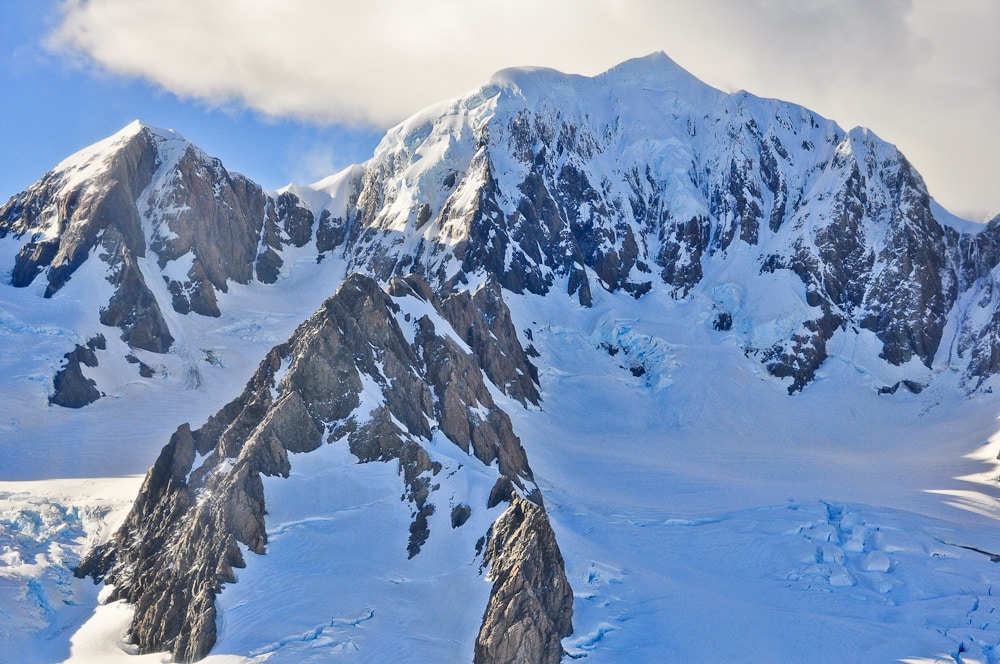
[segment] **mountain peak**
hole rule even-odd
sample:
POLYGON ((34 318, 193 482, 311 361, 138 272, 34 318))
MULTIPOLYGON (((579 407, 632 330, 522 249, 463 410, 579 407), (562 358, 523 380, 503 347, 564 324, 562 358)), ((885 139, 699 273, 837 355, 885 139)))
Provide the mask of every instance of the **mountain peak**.
POLYGON ((114 134, 111 138, 120 137, 124 138, 133 136, 143 131, 165 139, 172 139, 186 141, 184 137, 175 130, 157 127, 136 119, 114 134))
POLYGON ((154 127, 135 120, 107 138, 78 151, 0 208, 0 239, 10 233, 22 243, 11 274, 11 286, 28 287, 40 274, 45 276, 44 298, 52 297, 92 255, 105 265, 105 280, 115 288, 111 301, 100 310, 100 324, 122 329, 121 339, 131 347, 164 354, 174 341, 162 312, 170 308, 180 314, 221 315, 215 293, 227 291, 230 280, 245 285, 256 279, 266 284, 276 281, 283 262, 279 254, 286 243, 300 247, 308 242, 313 220, 311 214, 298 208, 298 199, 289 194, 277 200, 243 176, 227 171, 219 160, 208 155, 173 131, 154 127), (146 275, 165 271, 149 284, 146 275))
MULTIPOLYGON (((916 273, 908 293, 896 296, 892 270, 909 274, 910 265, 897 265, 897 256, 910 255, 909 234, 919 236, 927 256, 960 249, 974 231, 934 207, 922 179, 896 148, 862 127, 849 132, 803 107, 742 92, 728 94, 702 82, 661 52, 630 60, 591 78, 547 69, 516 68, 499 71, 488 85, 461 99, 426 109, 390 132, 361 176, 352 176, 356 236, 349 239, 352 267, 385 276, 415 271, 446 290, 474 275, 495 275, 501 286, 514 293, 564 290, 586 307, 594 300, 592 286, 640 296, 662 288, 672 297, 715 297, 713 288, 748 255, 760 266, 760 287, 776 273, 810 294, 806 299, 790 293, 774 318, 797 323, 764 330, 752 311, 729 300, 711 304, 725 313, 718 326, 729 331, 733 315, 744 316, 742 344, 747 355, 756 355, 777 378, 792 378, 791 392, 803 389, 827 358, 826 345, 838 331, 863 329, 874 333, 884 347, 879 357, 897 368, 919 358, 912 381, 926 383, 941 344, 955 293, 940 289, 935 279, 966 287, 996 261, 970 262, 953 275, 928 265, 927 279, 916 273)), ((982 254, 995 251, 983 240, 982 254)))
POLYGON ((529 98, 545 94, 567 86, 575 88, 575 92, 579 93, 588 86, 599 88, 615 88, 638 89, 646 91, 659 91, 674 90, 686 96, 698 96, 708 92, 718 94, 722 93, 699 79, 677 63, 663 52, 659 51, 625 61, 593 77, 564 73, 555 69, 540 67, 517 67, 500 70, 490 78, 488 85, 516 89, 529 98))
POLYGON ((575 81, 586 81, 586 77, 574 74, 568 74, 552 68, 540 67, 514 67, 503 69, 492 75, 486 87, 491 86, 518 91, 524 98, 532 98, 540 96, 544 92, 565 87, 575 81))
POLYGON ((692 88, 712 88, 702 81, 672 59, 661 50, 644 56, 627 60, 611 68, 597 77, 613 84, 637 85, 645 88, 686 90, 692 88))
POLYGON ((82 149, 63 160, 53 169, 53 173, 61 177, 65 186, 72 187, 84 185, 95 180, 100 172, 108 168, 118 153, 138 140, 146 139, 162 153, 165 148, 175 153, 186 151, 191 145, 183 136, 172 130, 154 127, 135 119, 117 132, 82 149))

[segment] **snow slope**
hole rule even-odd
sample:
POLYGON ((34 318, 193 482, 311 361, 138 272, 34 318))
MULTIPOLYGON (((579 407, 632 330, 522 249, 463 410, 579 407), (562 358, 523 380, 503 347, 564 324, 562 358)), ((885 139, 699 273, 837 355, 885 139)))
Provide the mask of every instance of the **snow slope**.
MULTIPOLYGON (((110 291, 103 268, 96 260, 83 265, 71 281, 49 300, 41 300, 33 286, 23 290, 0 286, 0 337, 7 351, 0 358, 0 372, 9 387, 0 392, 0 480, 43 479, 144 473, 172 431, 182 422, 200 423, 238 393, 269 348, 284 340, 341 283, 344 265, 333 258, 317 266, 314 249, 309 247, 285 249, 288 272, 275 284, 233 284, 221 299, 226 307, 219 318, 179 314, 164 306, 176 340, 171 352, 163 355, 130 348, 117 337, 115 329, 97 325, 95 315, 110 291), (85 375, 96 378, 108 396, 80 410, 51 407, 47 401, 52 389, 52 376, 62 363, 62 354, 98 331, 104 331, 110 351, 100 354, 101 364, 93 369, 84 367, 85 375), (135 368, 124 360, 126 354, 133 354, 157 372, 153 379, 141 380, 135 368)), ((163 286, 162 279, 149 280, 155 286, 163 286)))
POLYGON ((711 331, 711 309, 705 302, 603 295, 589 311, 560 299, 529 297, 511 302, 519 327, 530 329, 539 354, 543 411, 511 411, 542 488, 576 595, 574 636, 563 642, 570 656, 594 662, 733 661, 756 662, 861 662, 929 661, 1000 662, 997 588, 1000 570, 990 554, 1000 553, 998 463, 1000 405, 993 396, 965 399, 954 386, 939 385, 921 394, 878 395, 875 381, 851 361, 854 340, 845 335, 834 361, 808 390, 790 399, 777 382, 741 353, 736 334, 711 331), (638 378, 629 370, 652 357, 648 372, 638 378))

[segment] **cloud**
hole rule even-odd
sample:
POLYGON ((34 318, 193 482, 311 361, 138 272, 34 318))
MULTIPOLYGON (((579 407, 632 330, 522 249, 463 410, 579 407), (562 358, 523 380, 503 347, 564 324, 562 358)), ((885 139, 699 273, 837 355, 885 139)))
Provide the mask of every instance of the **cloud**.
POLYGON ((419 3, 389 0, 350 3, 312 0, 67 0, 50 44, 61 52, 82 56, 92 65, 113 73, 145 79, 177 95, 220 105, 241 104, 269 116, 386 127, 424 106, 463 93, 483 83, 493 71, 516 65, 548 66, 574 73, 595 74, 626 59, 661 49, 702 79, 724 89, 740 89, 802 103, 849 126, 862 123, 901 147, 927 177, 932 193, 959 212, 976 213, 1000 209, 995 176, 1000 170, 1000 134, 990 125, 1000 112, 1000 46, 990 33, 1000 22, 1000 4, 989 0, 881 0, 707 0, 698 3, 681 0, 423 0, 419 3))

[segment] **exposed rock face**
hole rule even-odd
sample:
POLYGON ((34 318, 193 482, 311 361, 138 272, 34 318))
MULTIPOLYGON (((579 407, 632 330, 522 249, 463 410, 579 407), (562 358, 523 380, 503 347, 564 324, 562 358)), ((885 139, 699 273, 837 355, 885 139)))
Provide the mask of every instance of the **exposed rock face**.
POLYGON ((167 352, 174 340, 164 319, 155 296, 151 293, 133 257, 123 250, 120 262, 113 267, 108 279, 116 288, 107 306, 100 310, 100 322, 105 325, 122 328, 122 339, 132 347, 159 353, 167 352))
MULTIPOLYGON (((543 294, 558 284, 585 306, 592 304, 594 287, 641 296, 654 287, 677 297, 709 297, 735 283, 780 281, 790 300, 775 323, 777 338, 743 332, 742 347, 797 392, 810 382, 827 357, 827 344, 835 334, 874 333, 882 347, 877 360, 908 368, 915 380, 942 364, 941 345, 949 347, 948 364, 962 366, 970 386, 997 370, 986 349, 1000 344, 985 317, 969 315, 969 302, 989 300, 984 284, 998 263, 996 223, 980 233, 955 223, 931 199, 919 175, 897 149, 862 129, 845 131, 832 122, 793 104, 710 89, 661 54, 625 63, 593 79, 543 71, 504 71, 476 92, 391 129, 372 160, 338 187, 352 192, 338 223, 351 266, 383 279, 412 272, 422 274, 442 296, 461 288, 473 274, 487 275, 510 292, 543 294), (802 298, 781 275, 793 274, 804 290, 804 307, 790 301, 802 298), (959 336, 943 340, 946 329, 959 336)), ((746 329, 757 312, 741 310, 742 302, 718 302, 734 333, 746 329)))
POLYGON ((404 278, 392 278, 389 283, 389 292, 397 296, 411 294, 432 304, 448 321, 473 351, 480 366, 490 380, 504 392, 525 404, 529 402, 537 405, 539 401, 537 369, 531 362, 519 339, 509 310, 503 299, 501 289, 496 279, 491 275, 484 284, 473 292, 462 290, 449 295, 442 301, 421 278, 411 275, 404 278))
POLYGON ((563 560, 543 507, 515 497, 511 505, 493 525, 488 538, 484 562, 491 567, 490 576, 494 583, 490 600, 477 641, 474 661, 478 664, 516 664, 524 662, 555 664, 561 661, 563 651, 560 639, 572 633, 572 591, 565 577, 563 560))
MULTIPOLYGON (((301 325, 289 341, 271 350, 242 394, 193 432, 186 424, 177 430, 149 473, 130 515, 112 541, 88 554, 76 572, 115 584, 113 598, 124 598, 137 607, 129 636, 142 652, 169 650, 179 662, 204 658, 216 640, 214 598, 244 562, 237 542, 257 554, 266 553, 265 500, 261 476, 287 476, 290 469, 289 453, 307 453, 325 443, 346 445, 361 462, 396 461, 414 514, 407 554, 414 557, 430 535, 427 518, 434 510, 432 479, 440 470, 423 447, 437 431, 486 466, 496 463, 498 478, 509 485, 511 505, 490 540, 488 558, 498 585, 486 614, 494 616, 480 638, 500 645, 500 657, 514 646, 500 632, 523 633, 528 641, 525 652, 549 653, 569 631, 571 595, 526 456, 506 414, 498 408, 484 382, 478 360, 435 325, 446 325, 440 311, 417 295, 429 289, 417 278, 395 281, 393 291, 424 305, 428 313, 417 317, 401 313, 401 306, 371 279, 353 274, 314 316, 301 325), (521 551, 538 570, 525 575, 512 572, 521 551), (528 597, 544 579, 548 594, 542 602, 528 597), (380 396, 373 405, 370 390, 362 409, 362 389, 374 384, 380 396)), ((453 524, 469 517, 453 514, 453 524)))
POLYGON ((62 289, 92 255, 106 264, 106 280, 115 288, 107 305, 100 310, 99 323, 121 329, 120 336, 131 347, 159 353, 167 352, 175 340, 161 308, 171 307, 178 312, 220 316, 217 293, 227 291, 230 281, 245 284, 255 278, 268 284, 276 281, 283 263, 280 252, 287 246, 301 247, 312 240, 314 215, 290 192, 273 198, 244 176, 228 172, 219 161, 208 156, 176 134, 135 124, 67 159, 35 184, 0 207, 0 237, 11 235, 23 241, 10 277, 14 287, 28 287, 41 275, 46 281, 44 297, 49 298, 62 289), (152 273, 164 282, 146 283, 152 273))
POLYGON ((965 367, 964 376, 967 386, 977 390, 990 376, 1000 373, 1000 302, 996 266, 1000 264, 1000 214, 991 220, 982 232, 972 235, 946 236, 946 242, 950 251, 949 266, 954 266, 949 274, 955 281, 945 283, 958 291, 957 301, 948 318, 955 326, 957 332, 953 337, 943 340, 937 356, 939 363, 949 367, 965 367))
POLYGON ((98 366, 98 359, 95 351, 105 349, 106 341, 103 335, 98 335, 88 340, 85 346, 77 345, 73 351, 64 355, 66 363, 54 377, 53 386, 53 393, 49 399, 49 403, 60 406, 71 408, 80 408, 99 399, 101 394, 93 380, 85 377, 82 371, 82 366, 87 366, 93 368, 98 366))
MULTIPOLYGON (((0 210, 0 236, 11 234, 28 240, 19 253, 12 282, 15 287, 26 287, 42 272, 46 273, 47 284, 44 295, 49 297, 62 288, 101 240, 106 231, 114 231, 114 243, 119 244, 132 256, 142 256, 145 252, 145 238, 136 201, 149 185, 158 166, 158 155, 153 134, 147 130, 123 131, 115 143, 112 158, 107 158, 100 150, 90 148, 67 160, 25 191, 9 200, 0 210)), ((120 260, 120 253, 112 260, 120 260)))
POLYGON ((503 299, 499 283, 491 276, 483 286, 471 294, 466 290, 448 296, 442 304, 441 309, 453 328, 463 336, 463 340, 472 348, 483 370, 493 383, 524 404, 530 402, 537 405, 541 399, 537 389, 538 379, 537 370, 531 362, 519 340, 509 311, 503 299))

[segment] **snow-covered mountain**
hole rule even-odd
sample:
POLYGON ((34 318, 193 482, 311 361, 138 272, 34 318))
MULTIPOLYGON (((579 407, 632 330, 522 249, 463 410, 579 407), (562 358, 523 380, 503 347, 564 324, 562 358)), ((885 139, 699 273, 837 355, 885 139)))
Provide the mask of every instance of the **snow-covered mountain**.
MULTIPOLYGON (((862 128, 848 131, 794 104, 717 91, 692 77, 663 54, 653 54, 589 79, 548 70, 508 70, 461 99, 428 108, 389 132, 370 161, 316 184, 270 195, 176 135, 136 124, 70 158, 0 209, 0 235, 16 237, 20 246, 10 274, 14 287, 28 286, 44 271, 46 298, 56 293, 91 254, 106 262, 112 293, 100 309, 100 324, 117 327, 128 347, 162 353, 174 342, 163 308, 218 317, 218 298, 231 283, 276 282, 286 247, 306 248, 314 258, 344 257, 349 268, 384 279, 415 272, 446 292, 492 274, 508 292, 544 294, 558 284, 587 306, 596 287, 641 296, 656 287, 678 298, 709 297, 717 313, 717 327, 739 332, 743 349, 796 392, 806 386, 829 355, 827 346, 837 330, 873 337, 878 357, 899 369, 884 389, 921 389, 941 370, 957 370, 970 391, 1000 370, 994 269, 1000 261, 998 222, 983 226, 954 218, 932 200, 921 179, 899 151, 862 128), (755 289, 772 292, 771 310, 763 313, 745 301, 755 289)), ((104 391, 83 376, 107 336, 99 327, 70 349, 51 398, 65 405, 88 404, 104 391)), ((133 357, 137 372, 152 369, 133 357)))
POLYGON ((1000 221, 986 227, 956 219, 933 201, 918 173, 895 147, 861 128, 848 131, 800 106, 741 93, 725 94, 700 82, 661 53, 625 63, 589 79, 548 70, 506 70, 467 96, 428 109, 388 132, 371 161, 313 187, 332 192, 329 207, 343 233, 350 268, 386 277, 415 271, 447 290, 487 272, 513 293, 567 290, 587 307, 595 287, 639 296, 659 288, 680 299, 696 293, 714 300, 718 327, 738 331, 745 352, 758 358, 773 375, 789 379, 789 392, 804 388, 828 356, 828 344, 837 330, 876 336, 880 357, 896 367, 907 386, 926 385, 935 370, 958 369, 972 390, 999 370, 994 282, 1000 221), (766 313, 746 301, 751 290, 768 290, 775 300, 766 313))
POLYGON ((0 658, 21 661, 204 660, 210 662, 401 661, 552 662, 773 661, 996 661, 1000 630, 995 624, 1000 489, 996 483, 1000 402, 990 389, 1000 368, 999 220, 979 226, 943 211, 900 151, 861 128, 849 131, 794 104, 714 90, 659 53, 588 78, 535 69, 507 70, 465 97, 426 109, 387 133, 372 159, 318 183, 269 194, 169 132, 136 125, 73 157, 0 210, 0 256, 9 272, 0 329, 13 352, 0 366, 13 385, 1 398, 11 413, 0 428, 0 582, 10 590, 0 608, 18 627, 0 627, 0 658), (110 396, 73 411, 45 405, 88 386, 110 396), (100 594, 69 570, 105 583, 100 594))
MULTIPOLYGON (((93 324, 93 337, 66 356, 67 362, 55 382, 51 402, 75 408, 97 400, 101 392, 94 381, 83 376, 81 364, 94 368, 99 363, 94 351, 107 349, 103 326, 113 327, 129 349, 161 354, 170 349, 178 332, 168 312, 220 317, 219 294, 227 292, 230 284, 275 283, 283 263, 281 252, 286 246, 302 247, 312 239, 313 215, 290 193, 272 197, 242 175, 228 172, 217 159, 211 158, 173 131, 159 130, 134 122, 118 133, 69 157, 26 191, 12 198, 0 210, 0 238, 10 238, 18 247, 10 275, 11 286, 24 289, 39 280, 40 295, 48 300, 61 291, 88 260, 100 261, 107 285, 88 283, 83 287, 107 291, 93 324)), ((131 354, 136 373, 148 379, 154 370, 131 354)))

